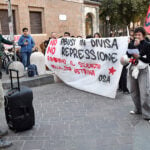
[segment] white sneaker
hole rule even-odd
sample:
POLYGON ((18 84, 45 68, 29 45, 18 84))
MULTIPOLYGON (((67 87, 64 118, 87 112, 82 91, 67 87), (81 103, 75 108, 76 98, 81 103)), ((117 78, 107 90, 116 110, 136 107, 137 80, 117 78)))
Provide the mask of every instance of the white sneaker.
POLYGON ((142 114, 140 112, 136 111, 130 111, 130 114, 134 115, 135 114, 142 114))
POLYGON ((130 114, 135 114, 135 111, 130 111, 130 114))

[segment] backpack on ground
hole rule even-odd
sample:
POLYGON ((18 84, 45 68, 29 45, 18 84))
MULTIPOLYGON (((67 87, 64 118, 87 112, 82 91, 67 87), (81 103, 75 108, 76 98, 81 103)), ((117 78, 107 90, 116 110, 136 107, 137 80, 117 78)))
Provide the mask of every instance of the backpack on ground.
POLYGON ((28 73, 28 77, 35 77, 33 76, 38 75, 37 68, 37 66, 33 64, 32 64, 28 66, 28 71, 27 69, 28 73))

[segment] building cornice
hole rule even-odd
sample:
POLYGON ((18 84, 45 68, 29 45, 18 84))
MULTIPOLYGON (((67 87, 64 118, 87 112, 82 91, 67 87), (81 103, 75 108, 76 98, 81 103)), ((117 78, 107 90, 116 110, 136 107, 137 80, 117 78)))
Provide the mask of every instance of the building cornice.
POLYGON ((65 1, 71 2, 80 3, 89 4, 96 5, 100 5, 102 0, 62 0, 65 1))
POLYGON ((96 5, 100 5, 101 4, 101 0, 84 0, 84 4, 89 4, 96 5))
POLYGON ((83 0, 62 0, 65 1, 78 3, 83 3, 85 1, 83 0))

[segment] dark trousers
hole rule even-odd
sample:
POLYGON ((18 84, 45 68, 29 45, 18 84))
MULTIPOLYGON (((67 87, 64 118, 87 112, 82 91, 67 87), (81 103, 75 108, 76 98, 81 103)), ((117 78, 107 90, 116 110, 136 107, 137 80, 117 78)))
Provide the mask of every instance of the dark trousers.
POLYGON ((0 79, 2 79, 2 56, 0 56, 0 79))
POLYGON ((119 89, 123 91, 124 92, 128 91, 127 84, 127 73, 128 71, 125 65, 122 70, 122 71, 119 83, 119 89))

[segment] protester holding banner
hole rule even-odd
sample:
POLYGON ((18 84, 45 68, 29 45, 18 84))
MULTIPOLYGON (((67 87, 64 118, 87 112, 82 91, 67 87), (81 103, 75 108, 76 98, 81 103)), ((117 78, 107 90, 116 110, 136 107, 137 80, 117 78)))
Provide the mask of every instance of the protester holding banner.
POLYGON ((32 50, 35 45, 35 43, 32 37, 30 37, 32 36, 28 34, 28 28, 23 28, 23 34, 20 38, 18 42, 18 45, 21 46, 21 52, 22 62, 26 70, 27 68, 30 64, 30 57, 32 50))
POLYGON ((56 32, 52 32, 51 35, 51 39, 57 39, 57 33, 56 32))
POLYGON ((131 57, 133 57, 138 60, 139 63, 142 62, 142 64, 139 70, 139 73, 137 79, 136 79, 132 76, 133 68, 135 65, 136 64, 132 64, 129 71, 130 76, 131 94, 132 99, 135 105, 135 110, 130 112, 132 114, 142 114, 142 115, 144 119, 149 121, 150 119, 150 90, 150 85, 149 76, 150 78, 149 72, 150 54, 150 43, 149 43, 145 40, 146 34, 146 32, 144 28, 142 27, 139 27, 134 30, 135 35, 135 40, 130 42, 129 47, 130 52, 135 51, 136 51, 137 48, 139 51, 139 55, 138 53, 134 53, 131 55, 128 51, 128 56, 131 57), (132 50, 133 49, 135 50, 132 50))
POLYGON ((98 32, 94 34, 94 38, 101 38, 102 37, 100 33, 98 33, 98 32))
MULTIPOLYGON (((118 88, 119 91, 124 93, 125 94, 129 94, 129 91, 127 87, 127 75, 128 71, 127 66, 129 65, 127 65, 123 66, 123 67, 120 79, 119 84, 119 90, 118 88)), ((134 30, 130 30, 130 38, 129 42, 133 41, 134 39, 134 30)))
POLYGON ((127 87, 127 75, 128 71, 126 67, 128 66, 123 66, 123 67, 120 79, 119 84, 119 91, 124 93, 125 94, 129 94, 129 91, 127 87))
POLYGON ((69 32, 65 32, 64 35, 64 37, 70 37, 70 33, 69 32))
POLYGON ((55 32, 51 32, 51 35, 48 40, 46 40, 40 44, 40 48, 41 48, 43 54, 45 55, 45 52, 50 40, 53 39, 57 39, 57 33, 55 32))
POLYGON ((86 39, 90 39, 94 37, 92 35, 88 35, 87 34, 86 39))

